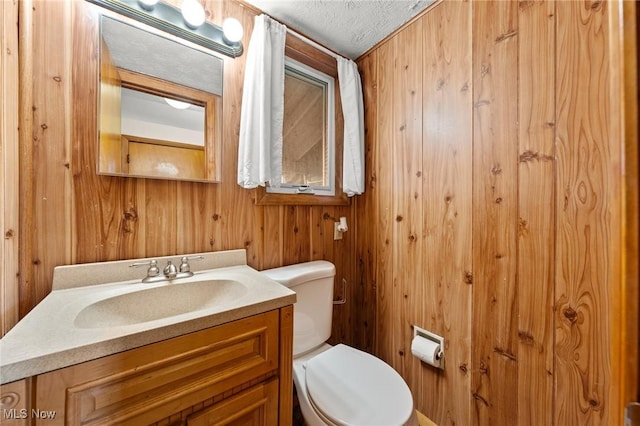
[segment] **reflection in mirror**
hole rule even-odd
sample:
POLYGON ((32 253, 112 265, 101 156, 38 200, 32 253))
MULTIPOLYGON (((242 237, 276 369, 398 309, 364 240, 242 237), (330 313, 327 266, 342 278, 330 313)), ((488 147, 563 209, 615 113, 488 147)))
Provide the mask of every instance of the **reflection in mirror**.
POLYGON ((220 171, 222 96, 222 59, 128 24, 103 16, 101 20, 101 60, 99 114, 99 149, 98 172, 104 174, 171 179, 205 181, 218 181, 220 171))
POLYGON ((282 168, 281 188, 268 188, 268 192, 289 193, 312 193, 316 195, 335 195, 333 167, 334 163, 334 82, 333 78, 319 71, 286 57, 285 76, 282 168))

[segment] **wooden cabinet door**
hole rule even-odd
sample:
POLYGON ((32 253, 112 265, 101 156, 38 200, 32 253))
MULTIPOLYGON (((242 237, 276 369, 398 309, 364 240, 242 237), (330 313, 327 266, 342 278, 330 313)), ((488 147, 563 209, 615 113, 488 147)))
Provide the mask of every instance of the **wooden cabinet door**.
POLYGON ((241 393, 228 398, 206 409, 187 417, 187 426, 211 426, 215 425, 244 426, 257 426, 278 425, 278 380, 274 379, 268 382, 259 384, 241 393))

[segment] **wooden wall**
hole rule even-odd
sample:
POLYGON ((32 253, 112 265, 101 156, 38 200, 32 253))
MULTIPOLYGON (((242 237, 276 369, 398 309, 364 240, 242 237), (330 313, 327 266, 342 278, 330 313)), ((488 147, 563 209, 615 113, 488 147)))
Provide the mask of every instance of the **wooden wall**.
MULTIPOLYGON (((351 317, 358 299, 355 281, 354 232, 345 232, 343 240, 333 241, 333 223, 343 216, 353 225, 352 207, 297 206, 255 206, 252 191, 244 190, 236 184, 237 149, 245 55, 235 59, 225 58, 224 81, 224 133, 222 183, 212 184, 101 176, 96 175, 98 38, 96 6, 81 0, 53 1, 25 0, 21 21, 21 36, 24 41, 21 89, 25 95, 21 116, 21 171, 25 173, 21 183, 21 243, 20 314, 21 318, 50 292, 53 268, 58 265, 242 248, 246 248, 250 266, 262 269, 316 259, 326 259, 337 264, 336 298, 341 297, 341 280, 347 281, 347 304, 336 306, 333 339, 358 345, 351 317)), ((256 12, 236 2, 210 0, 205 3, 209 19, 220 25, 225 17, 234 16, 242 22, 245 34, 243 42, 247 46, 256 12)))
POLYGON ((414 393, 417 408, 439 424, 524 425, 621 424, 618 364, 622 340, 616 328, 620 317, 613 308, 620 302, 622 180, 619 76, 619 2, 566 1, 476 2, 445 0, 434 7, 358 60, 365 85, 367 170, 367 193, 355 202, 358 230, 374 230, 367 239, 357 235, 356 249, 364 296, 377 301, 376 311, 367 313, 378 331, 368 347, 402 373, 414 393), (413 324, 446 337, 446 368, 442 372, 420 363, 410 352, 413 324))

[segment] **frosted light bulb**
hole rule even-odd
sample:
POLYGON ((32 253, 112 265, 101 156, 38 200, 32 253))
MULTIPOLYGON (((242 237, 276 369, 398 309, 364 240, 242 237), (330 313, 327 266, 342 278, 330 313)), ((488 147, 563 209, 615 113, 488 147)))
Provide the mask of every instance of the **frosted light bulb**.
POLYGON ((182 14, 186 24, 191 28, 194 29, 200 26, 205 22, 206 14, 204 9, 202 5, 199 1, 195 0, 183 0, 181 8, 182 14))
POLYGON ((231 43, 235 43, 241 41, 243 34, 243 28, 241 24, 237 19, 229 17, 225 19, 222 26, 225 39, 231 43))
POLYGON ((158 2, 160 0, 138 0, 138 4, 144 9, 148 11, 149 11, 153 10, 155 6, 158 2))

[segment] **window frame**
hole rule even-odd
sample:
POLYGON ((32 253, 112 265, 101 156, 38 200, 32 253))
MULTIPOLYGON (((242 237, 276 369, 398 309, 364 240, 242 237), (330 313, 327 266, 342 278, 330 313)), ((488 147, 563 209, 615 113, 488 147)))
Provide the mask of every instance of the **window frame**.
POLYGON ((335 192, 333 196, 300 193, 288 194, 268 192, 266 188, 260 186, 254 190, 255 204, 260 205, 335 205, 346 206, 351 204, 351 199, 343 192, 342 185, 344 122, 340 98, 336 59, 290 34, 287 34, 285 49, 285 56, 332 77, 337 84, 334 84, 334 168, 333 176, 335 192))
POLYGON ((281 183, 279 187, 266 187, 267 193, 276 194, 308 195, 311 194, 318 196, 335 196, 336 191, 335 184, 335 141, 336 137, 335 126, 335 79, 331 76, 325 73, 293 59, 289 57, 285 57, 285 76, 288 70, 306 80, 315 80, 324 85, 323 90, 325 93, 325 101, 324 112, 326 120, 324 129, 327 146, 324 153, 328 159, 326 162, 326 179, 329 184, 322 186, 318 186, 299 184, 293 184, 281 183))

